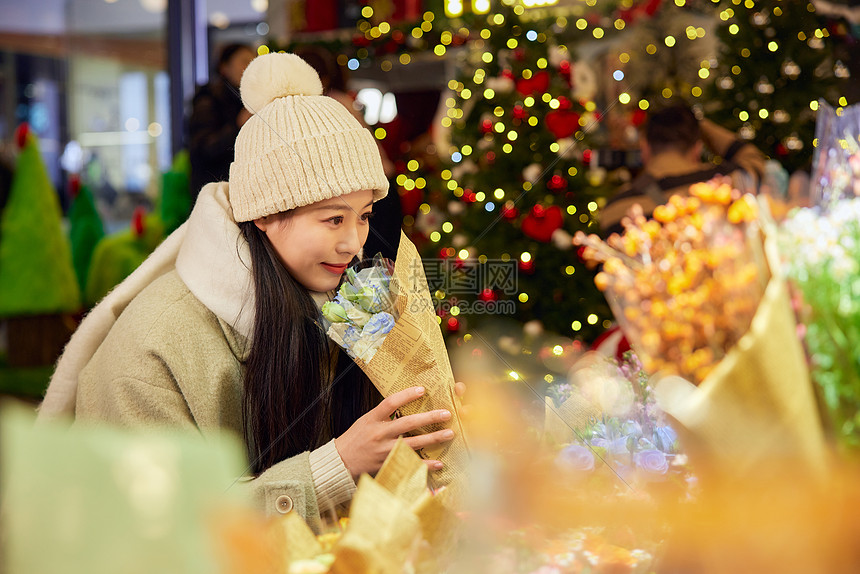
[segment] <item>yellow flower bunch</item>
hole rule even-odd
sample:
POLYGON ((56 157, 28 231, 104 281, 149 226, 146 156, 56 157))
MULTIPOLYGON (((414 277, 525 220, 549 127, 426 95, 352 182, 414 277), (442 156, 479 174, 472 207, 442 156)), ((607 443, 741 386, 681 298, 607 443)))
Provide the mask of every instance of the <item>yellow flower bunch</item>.
POLYGON ((622 222, 625 230, 621 235, 613 234, 605 242, 595 235, 576 234, 575 243, 585 246, 582 256, 591 263, 604 265, 594 279, 597 287, 606 294, 615 315, 649 372, 661 371, 680 375, 697 384, 701 383, 717 363, 748 329, 761 297, 766 279, 753 246, 760 243, 757 228, 757 204, 753 196, 742 196, 723 180, 692 185, 687 197, 676 195, 655 209, 651 220, 636 205, 622 222))

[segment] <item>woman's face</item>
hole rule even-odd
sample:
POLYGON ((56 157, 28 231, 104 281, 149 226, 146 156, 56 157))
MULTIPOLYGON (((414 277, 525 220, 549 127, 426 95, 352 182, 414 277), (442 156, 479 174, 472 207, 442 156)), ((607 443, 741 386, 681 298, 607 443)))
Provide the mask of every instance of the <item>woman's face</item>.
POLYGON ((372 190, 362 190, 294 209, 289 212, 269 216, 255 220, 256 226, 266 234, 289 273, 308 290, 322 292, 329 291, 337 287, 348 263, 356 256, 367 239, 373 198, 372 190))

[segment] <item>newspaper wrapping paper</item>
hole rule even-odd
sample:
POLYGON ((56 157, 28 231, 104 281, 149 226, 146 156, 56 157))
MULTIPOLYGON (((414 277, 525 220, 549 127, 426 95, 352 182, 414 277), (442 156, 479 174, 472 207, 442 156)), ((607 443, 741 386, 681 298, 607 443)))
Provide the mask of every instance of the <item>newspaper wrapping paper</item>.
POLYGON ((799 472, 822 478, 826 470, 828 455, 824 434, 803 349, 799 338, 786 284, 779 269, 772 242, 766 239, 767 260, 773 273, 748 331, 698 387, 681 377, 669 376, 658 380, 655 385, 655 393, 659 407, 683 425, 682 440, 694 466, 702 466, 718 474, 742 477, 774 467, 773 463, 790 464, 799 472))
MULTIPOLYGON (((333 561, 327 571, 336 574, 399 574, 405 571, 430 574, 441 571, 440 562, 450 549, 450 542, 457 521, 455 515, 447 508, 450 489, 444 489, 434 496, 427 488, 427 467, 403 440, 399 439, 375 478, 365 475, 361 477, 351 506, 348 525, 330 551, 333 561)), ((292 571, 289 565, 293 562, 310 559, 323 554, 324 550, 306 523, 296 513, 289 513, 274 524, 281 554, 286 560, 286 571, 292 571)))
POLYGON ((397 417, 446 408, 453 416, 447 424, 439 423, 418 428, 413 434, 423 434, 450 427, 456 434, 451 441, 416 451, 422 458, 440 460, 444 465, 441 470, 433 472, 430 478, 435 488, 449 485, 464 474, 468 456, 467 442, 460 416, 460 402, 454 391, 455 383, 446 347, 438 323, 420 257, 413 243, 402 232, 391 283, 391 290, 398 319, 369 363, 356 358, 355 362, 367 375, 376 388, 384 397, 413 386, 424 386, 425 395, 399 409, 397 417))

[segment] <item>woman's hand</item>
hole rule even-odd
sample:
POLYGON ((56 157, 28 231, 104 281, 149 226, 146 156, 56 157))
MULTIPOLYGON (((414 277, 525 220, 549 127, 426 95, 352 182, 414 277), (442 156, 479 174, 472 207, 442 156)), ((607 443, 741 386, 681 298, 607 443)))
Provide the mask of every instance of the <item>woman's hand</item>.
MULTIPOLYGON (((345 465, 356 481, 362 473, 373 474, 379 470, 399 437, 426 425, 445 422, 451 419, 451 413, 446 410, 437 410, 400 417, 392 420, 391 417, 397 409, 423 396, 425 391, 424 387, 410 387, 387 397, 376 407, 357 420, 348 430, 335 440, 335 446, 345 465)), ((448 441, 453 438, 454 432, 448 428, 435 432, 403 438, 407 445, 414 449, 419 449, 448 441)), ((423 460, 432 470, 442 469, 442 462, 434 460, 423 460)))

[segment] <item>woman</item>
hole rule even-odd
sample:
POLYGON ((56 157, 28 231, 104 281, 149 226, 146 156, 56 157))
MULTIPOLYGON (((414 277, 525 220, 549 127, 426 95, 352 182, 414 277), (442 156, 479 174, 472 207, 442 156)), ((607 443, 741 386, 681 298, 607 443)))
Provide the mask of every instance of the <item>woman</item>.
MULTIPOLYGON (((329 342, 319 323, 319 308, 366 240, 373 202, 386 196, 388 185, 374 139, 341 104, 323 95, 318 75, 303 60, 291 54, 271 54, 254 59, 241 79, 242 102, 253 115, 238 134, 228 183, 212 183, 203 189, 189 221, 167 239, 145 263, 98 306, 80 328, 61 359, 42 408, 42 417, 73 408, 77 423, 98 421, 137 426, 171 425, 208 432, 232 431, 244 435, 253 475, 245 484, 268 512, 298 512, 318 529, 320 512, 349 500, 361 472, 376 473, 399 435, 451 417, 447 411, 433 411, 392 420, 393 411, 422 395, 424 389, 410 388, 382 400, 362 372, 329 342)), ((447 430, 408 438, 408 445, 419 448, 450 440, 454 434, 447 430)), ((441 468, 439 461, 426 461, 431 468, 441 468)))

